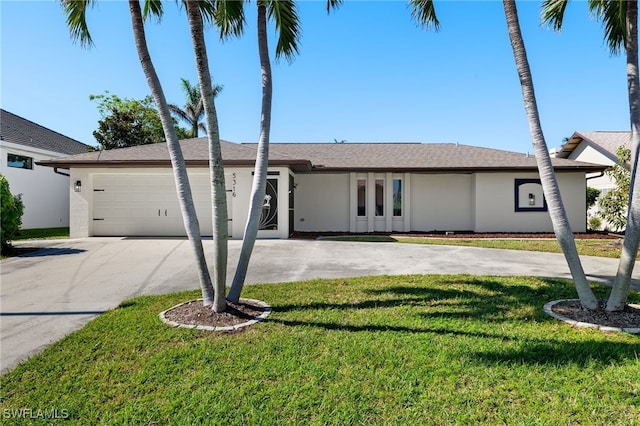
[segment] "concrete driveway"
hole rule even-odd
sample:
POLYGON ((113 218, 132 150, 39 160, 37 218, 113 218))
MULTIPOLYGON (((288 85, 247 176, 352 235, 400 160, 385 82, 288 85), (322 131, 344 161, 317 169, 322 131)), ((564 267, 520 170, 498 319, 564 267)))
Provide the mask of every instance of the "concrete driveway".
MULTIPOLYGON (((6 259, 1 262, 0 319, 0 371, 4 372, 63 336, 80 328, 102 312, 117 307, 122 300, 141 295, 160 294, 198 288, 198 282, 189 242, 182 239, 87 238, 89 239, 30 242, 21 245, 37 246, 43 249, 20 257, 6 259)), ((447 246, 434 246, 391 243, 363 243, 297 240, 260 240, 256 243, 247 280, 247 284, 287 282, 318 278, 333 278, 388 274, 438 274, 465 273, 483 275, 521 275, 569 278, 569 272, 562 255, 557 254, 447 246)), ((597 281, 612 280, 618 260, 583 256, 583 265, 590 279, 597 281)), ((240 247, 241 241, 229 241, 229 282, 232 278, 240 247)), ((640 269, 635 267, 634 288, 640 290, 640 269)), ((205 240, 205 249, 210 254, 213 243, 205 240)))

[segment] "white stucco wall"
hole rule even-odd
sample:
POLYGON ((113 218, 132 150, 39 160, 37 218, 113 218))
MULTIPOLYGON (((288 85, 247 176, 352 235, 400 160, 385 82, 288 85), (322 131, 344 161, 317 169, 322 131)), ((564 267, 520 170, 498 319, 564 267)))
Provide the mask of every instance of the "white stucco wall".
POLYGON ((573 160, 592 163, 596 164, 611 165, 615 164, 615 160, 611 159, 611 157, 603 153, 595 148, 589 144, 582 142, 575 148, 568 158, 573 160))
MULTIPOLYGON (((551 221, 547 211, 515 211, 515 179, 538 179, 538 174, 508 173, 478 173, 475 179, 476 212, 474 228, 475 232, 553 232, 551 221)), ((586 232, 586 187, 583 173, 557 173, 557 178, 563 200, 573 232, 586 232)))
MULTIPOLYGON (((113 175, 143 177, 156 180, 158 176, 162 176, 164 181, 173 183, 172 179, 166 179, 173 174, 170 168, 72 168, 71 173, 71 179, 67 189, 70 193, 70 230, 71 238, 81 238, 95 235, 94 224, 94 184, 96 176, 113 175), (82 181, 81 192, 75 192, 73 188, 76 181, 82 181)), ((228 194, 227 199, 230 204, 228 208, 232 219, 229 223, 229 232, 232 239, 242 239, 248 213, 250 192, 252 183, 252 168, 229 168, 224 171, 228 194)), ((278 230, 260 231, 259 237, 264 238, 288 238, 288 168, 276 168, 269 171, 281 173, 268 178, 278 178, 279 211, 278 222, 278 230)), ((194 195, 202 231, 204 235, 210 235, 211 224, 210 213, 206 208, 210 203, 207 189, 204 192, 206 199, 203 199, 203 191, 194 191, 194 195)), ((188 171, 192 185, 206 186, 208 182, 208 168, 193 168, 188 171)), ((177 206, 177 198, 174 185, 170 190, 172 195, 165 202, 170 208, 177 206)))
POLYGON ((325 231, 348 232, 350 224, 350 177, 348 173, 339 174, 296 174, 295 179, 296 186, 295 193, 295 202, 294 225, 296 231, 307 232, 325 231))
POLYGON ((472 192, 472 175, 454 174, 437 175, 431 174, 412 174, 410 191, 411 205, 411 231, 460 231, 473 229, 472 219, 474 210, 472 192))
MULTIPOLYGON (((577 146, 568 158, 573 160, 609 166, 614 165, 616 161, 609 156, 604 154, 590 145, 584 142, 583 142, 577 146)), ((602 190, 607 190, 615 187, 615 184, 607 175, 601 176, 601 173, 587 174, 588 180, 587 186, 602 190)))
POLYGON ((38 161, 64 156, 62 154, 19 145, 4 141, 0 141, 0 171, 7 179, 10 185, 11 192, 15 195, 22 194, 22 198, 25 208, 22 220, 22 229, 61 227, 69 226, 69 177, 54 173, 54 168, 39 166, 34 163, 38 161), (7 167, 7 157, 9 153, 33 158, 33 170, 7 167))
MULTIPOLYGON (((548 212, 515 211, 515 179, 537 179, 537 173, 520 173, 434 174, 326 173, 322 174, 295 174, 295 190, 294 230, 305 232, 370 232, 381 230, 392 231, 455 231, 470 230, 478 232, 552 232, 548 212), (376 179, 385 179, 385 216, 357 217, 356 198, 356 180, 366 178, 370 188, 376 179), (402 217, 392 217, 392 180, 403 179, 402 217)), ((120 169, 114 168, 92 169, 73 168, 68 189, 70 193, 71 238, 94 236, 93 186, 96 175, 117 174, 123 176, 163 176, 162 181, 173 173, 167 168, 154 168, 120 169), (78 180, 82 182, 82 192, 73 192, 73 185, 78 180)), ((231 214, 230 233, 233 239, 242 238, 249 205, 249 198, 252 181, 252 168, 227 168, 225 172, 231 214)), ((585 204, 585 182, 583 173, 558 173, 558 179, 572 227, 575 232, 586 231, 585 204)), ((286 168, 273 168, 269 178, 278 180, 278 230, 260 231, 259 238, 287 238, 289 234, 289 185, 290 171, 286 168)), ((189 170, 192 180, 206 186, 208 173, 206 167, 189 170)), ((367 198, 368 212, 374 212, 372 192, 367 198)), ((207 211, 201 223, 201 229, 209 218, 207 211)))

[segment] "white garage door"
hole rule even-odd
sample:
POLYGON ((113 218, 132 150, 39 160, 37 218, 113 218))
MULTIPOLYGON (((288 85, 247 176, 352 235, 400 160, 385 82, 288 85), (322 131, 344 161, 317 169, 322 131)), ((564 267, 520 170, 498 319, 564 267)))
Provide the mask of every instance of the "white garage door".
MULTIPOLYGON (((185 236, 186 234, 176 192, 173 174, 98 174, 93 177, 93 235, 98 236, 185 236)), ((211 204, 209 174, 189 175, 190 182, 202 236, 212 236, 211 204)), ((230 220, 231 218, 231 192, 227 191, 227 200, 230 220)), ((228 182, 230 177, 225 177, 228 182)))

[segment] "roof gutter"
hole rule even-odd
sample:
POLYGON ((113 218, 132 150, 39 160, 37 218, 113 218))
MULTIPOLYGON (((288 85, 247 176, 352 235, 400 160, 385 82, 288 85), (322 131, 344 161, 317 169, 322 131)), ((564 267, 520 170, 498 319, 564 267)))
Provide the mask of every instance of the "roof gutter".
POLYGON ((604 172, 601 172, 597 175, 595 175, 590 177, 586 177, 586 179, 587 181, 591 179, 599 178, 604 176, 604 172))
POLYGON ((61 172, 58 170, 58 167, 54 167, 54 170, 53 170, 55 174, 64 175, 62 176, 70 177, 70 175, 69 173, 61 172))

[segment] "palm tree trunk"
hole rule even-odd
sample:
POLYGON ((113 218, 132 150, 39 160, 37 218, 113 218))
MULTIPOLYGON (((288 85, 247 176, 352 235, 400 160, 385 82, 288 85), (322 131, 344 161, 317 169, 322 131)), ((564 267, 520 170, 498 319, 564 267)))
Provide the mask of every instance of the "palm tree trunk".
POLYGON ((186 165, 182 153, 171 115, 158 77, 150 57, 147 45, 140 5, 138 0, 130 0, 129 5, 135 42, 140 61, 150 89, 158 109, 166 139, 172 165, 177 192, 186 232, 195 254, 196 258, 198 273, 204 304, 211 304, 213 300, 213 289, 203 249, 199 225, 188 178, 186 165))
POLYGON ((240 255, 231 288, 227 298, 230 302, 237 303, 240 297, 244 284, 252 251, 256 240, 266 187, 268 167, 272 96, 272 78, 268 47, 266 16, 266 4, 262 1, 258 1, 258 15, 257 19, 259 55, 260 59, 262 80, 262 112, 260 124, 260 135, 257 152, 249 212, 243 238, 243 242, 240 255))
POLYGON ((598 304, 586 278, 577 250, 566 212, 563 206, 558 185, 541 127, 532 77, 520 28, 515 0, 503 0, 509 35, 523 94, 524 103, 544 194, 549 207, 549 212, 555 234, 570 269, 579 298, 583 307, 589 309, 598 309, 598 304))
POLYGON ((640 186, 636 178, 640 145, 640 89, 638 65, 638 34, 637 23, 638 17, 637 0, 627 1, 627 12, 626 16, 627 28, 627 39, 625 44, 627 56, 627 77, 631 127, 631 175, 628 212, 624 241, 615 281, 607 305, 607 311, 619 311, 624 309, 630 289, 630 283, 640 241, 640 186))
POLYGON ((208 130, 209 160, 212 194, 212 210, 214 250, 214 258, 213 277, 214 289, 213 312, 222 312, 226 311, 226 300, 225 295, 228 249, 227 245, 228 235, 228 218, 224 172, 224 168, 221 151, 219 130, 207 54, 204 38, 203 20, 197 2, 191 1, 185 1, 190 26, 199 82, 205 111, 205 118, 208 130))

